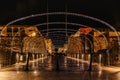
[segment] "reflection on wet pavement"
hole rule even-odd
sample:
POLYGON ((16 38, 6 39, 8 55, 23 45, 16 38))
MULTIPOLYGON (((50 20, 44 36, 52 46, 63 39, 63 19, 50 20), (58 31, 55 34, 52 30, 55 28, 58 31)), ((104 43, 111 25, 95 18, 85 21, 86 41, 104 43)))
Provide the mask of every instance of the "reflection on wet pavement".
POLYGON ((83 62, 71 59, 64 56, 59 56, 58 62, 57 62, 55 57, 49 56, 48 58, 44 58, 39 60, 33 61, 35 62, 30 62, 29 70, 31 71, 24 71, 25 65, 25 63, 17 63, 14 65, 10 67, 3 69, 0 70, 0 80, 118 80, 120 79, 119 75, 120 77, 120 71, 112 72, 110 72, 105 70, 99 69, 101 68, 97 65, 94 65, 93 67, 93 71, 91 72, 87 71, 88 67, 88 64, 83 62), (56 71, 56 69, 59 65, 59 71, 56 71), (55 65, 57 64, 58 66, 55 65))

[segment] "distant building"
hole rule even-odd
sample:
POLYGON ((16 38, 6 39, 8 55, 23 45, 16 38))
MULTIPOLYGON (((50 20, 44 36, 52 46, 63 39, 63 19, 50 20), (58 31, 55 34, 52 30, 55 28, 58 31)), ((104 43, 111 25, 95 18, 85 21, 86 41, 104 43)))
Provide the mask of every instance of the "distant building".
POLYGON ((24 35, 29 36, 34 32, 38 33, 40 36, 41 34, 37 28, 36 26, 24 25, 11 25, 7 27, 5 27, 1 25, 0 27, 1 35, 2 36, 20 36, 24 35))
POLYGON ((49 39, 45 38, 45 40, 46 48, 49 54, 53 54, 54 52, 54 47, 51 39, 49 39))
POLYGON ((9 50, 15 52, 21 52, 20 47, 21 49, 20 45, 21 46, 22 41, 25 36, 30 36, 28 37, 34 36, 38 36, 36 35, 42 36, 40 32, 39 31, 36 26, 24 25, 11 25, 7 27, 4 27, 4 25, 0 25, 0 44, 1 50, 3 48, 7 50, 9 50))

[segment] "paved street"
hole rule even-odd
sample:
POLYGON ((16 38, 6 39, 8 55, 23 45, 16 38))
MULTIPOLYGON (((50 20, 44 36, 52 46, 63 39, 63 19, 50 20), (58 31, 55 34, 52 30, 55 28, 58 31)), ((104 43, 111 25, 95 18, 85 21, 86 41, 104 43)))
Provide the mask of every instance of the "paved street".
POLYGON ((51 56, 47 58, 42 58, 38 60, 30 61, 29 71, 25 71, 25 63, 16 63, 16 64, 0 70, 0 80, 120 80, 120 74, 120 70, 119 68, 111 67, 103 67, 101 68, 96 64, 93 65, 93 71, 91 72, 87 71, 88 67, 88 63, 84 62, 81 62, 81 60, 74 59, 69 57, 68 58, 63 56, 56 57, 59 59, 57 61, 55 56, 51 57, 51 56))

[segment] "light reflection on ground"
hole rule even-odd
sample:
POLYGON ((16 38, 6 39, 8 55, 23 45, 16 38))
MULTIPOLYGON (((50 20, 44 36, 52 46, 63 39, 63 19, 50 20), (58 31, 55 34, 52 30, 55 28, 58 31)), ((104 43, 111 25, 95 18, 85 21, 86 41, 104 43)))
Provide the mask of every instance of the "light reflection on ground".
POLYGON ((0 70, 0 80, 120 80, 120 69, 116 67, 102 67, 98 65, 96 66, 94 63, 93 68, 96 69, 91 72, 87 71, 86 72, 88 65, 88 64, 80 60, 80 61, 73 59, 75 60, 68 58, 63 58, 58 61, 60 61, 59 66, 60 64, 60 71, 57 71, 53 68, 55 68, 55 64, 56 64, 51 57, 48 57, 48 59, 44 58, 46 59, 41 59, 31 62, 31 68, 30 66, 31 70, 30 71, 26 71, 22 70, 21 69, 24 64, 22 63, 21 65, 19 62, 19 65, 17 64, 12 67, 11 67, 4 69, 0 70), (66 60, 68 61, 63 61, 66 60), (64 63, 61 63, 62 62, 64 63))

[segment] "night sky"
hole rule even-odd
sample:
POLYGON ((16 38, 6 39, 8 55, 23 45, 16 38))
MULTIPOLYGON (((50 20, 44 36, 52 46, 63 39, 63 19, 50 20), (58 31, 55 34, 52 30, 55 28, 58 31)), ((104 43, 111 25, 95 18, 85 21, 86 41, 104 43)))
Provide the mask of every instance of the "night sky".
MULTIPOLYGON (((107 22, 115 27, 120 27, 120 9, 119 0, 47 0, 49 1, 45 0, 0 0, 0 24, 3 25, 4 25, 13 20, 26 16, 34 14, 45 13, 47 12, 47 2, 48 4, 48 12, 65 12, 66 6, 67 4, 67 12, 78 13, 83 14, 94 17, 98 18, 107 22)), ((56 37, 55 35, 54 37, 54 33, 49 35, 50 38, 54 38, 53 41, 54 44, 59 45, 63 45, 63 42, 64 44, 66 39, 65 36, 65 32, 61 33, 58 32, 56 37), (55 39, 56 38, 58 39, 55 39)), ((46 16, 43 16, 43 17, 31 19, 16 23, 17 24, 32 25, 34 24, 46 22, 46 16)), ((65 15, 60 16, 56 15, 58 16, 49 16, 49 22, 54 21, 65 21, 65 15)), ((73 23, 74 21, 78 22, 85 23, 85 20, 84 20, 77 18, 77 19, 74 17, 69 17, 68 20, 70 23, 72 19, 73 23)), ((55 28, 60 28, 64 27, 65 29, 65 25, 49 25, 49 29, 50 27, 55 28)), ((98 24, 96 24, 88 20, 89 21, 85 24, 89 24, 91 26, 95 26, 99 27, 98 24), (94 24, 91 24, 92 23, 94 24)), ((69 28, 77 30, 80 28, 78 27, 74 27, 69 25, 68 24, 69 28)), ((47 26, 41 26, 43 27, 39 27, 40 33, 42 29, 47 28, 47 26)), ((46 34, 46 32, 43 32, 44 37, 46 34)))
MULTIPOLYGON (((72 12, 85 14, 91 16, 99 18, 107 22, 108 22, 113 25, 119 25, 120 19, 120 6, 118 1, 120 0, 66 0, 68 1, 64 0, 48 0, 48 2, 49 12, 64 11, 65 11, 65 8, 66 2, 68 7, 68 12, 72 12)), ((42 13, 46 12, 46 10, 47 0, 0 0, 0 24, 4 24, 8 23, 8 22, 21 17, 33 14, 42 13)))

